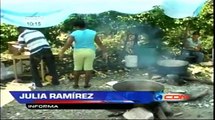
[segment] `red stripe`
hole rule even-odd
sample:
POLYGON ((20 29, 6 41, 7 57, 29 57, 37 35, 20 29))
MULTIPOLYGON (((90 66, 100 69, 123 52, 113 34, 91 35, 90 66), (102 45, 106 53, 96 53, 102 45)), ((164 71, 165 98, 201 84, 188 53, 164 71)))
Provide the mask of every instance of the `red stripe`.
POLYGON ((103 101, 99 101, 85 100, 35 100, 34 103, 43 104, 95 104, 106 103, 103 101))

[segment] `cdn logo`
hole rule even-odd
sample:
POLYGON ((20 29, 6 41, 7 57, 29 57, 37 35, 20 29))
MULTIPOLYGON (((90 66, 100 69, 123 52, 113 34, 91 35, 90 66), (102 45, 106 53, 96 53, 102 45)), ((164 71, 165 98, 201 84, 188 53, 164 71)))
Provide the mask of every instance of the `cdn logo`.
POLYGON ((186 94, 182 94, 172 93, 165 94, 163 93, 159 93, 155 94, 154 100, 157 101, 184 101, 190 99, 190 96, 186 94))

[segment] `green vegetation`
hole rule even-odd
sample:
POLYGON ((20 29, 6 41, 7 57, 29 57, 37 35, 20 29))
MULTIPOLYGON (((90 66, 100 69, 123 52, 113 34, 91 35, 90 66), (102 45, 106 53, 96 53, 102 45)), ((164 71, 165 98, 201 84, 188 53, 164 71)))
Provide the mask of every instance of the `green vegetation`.
MULTIPOLYGON (((133 28, 135 26, 140 26, 144 24, 150 24, 151 26, 160 28, 163 31, 164 35, 161 40, 161 49, 166 50, 171 49, 171 51, 175 52, 179 51, 187 29, 191 31, 196 30, 200 30, 204 47, 204 51, 206 54, 207 59, 211 57, 211 53, 213 46, 213 0, 209 0, 204 7, 199 16, 195 17, 186 18, 180 19, 174 19, 169 17, 164 14, 162 9, 157 6, 152 10, 139 14, 132 15, 120 13, 113 11, 106 12, 99 14, 73 14, 66 20, 62 23, 58 25, 53 27, 40 29, 46 36, 54 48, 59 49, 64 43, 66 39, 65 33, 73 31, 71 24, 74 20, 81 17, 85 19, 88 24, 88 27, 94 29, 99 32, 102 39, 105 44, 108 48, 110 55, 112 63, 120 64, 121 60, 121 52, 123 52, 125 45, 126 37, 129 29, 133 28)), ((1 42, 1 53, 7 49, 7 41, 16 41, 17 37, 17 33, 15 27, 10 25, 1 24, 1 36, 0 34, 1 42)), ((138 31, 140 35, 146 33, 142 33, 138 31)))

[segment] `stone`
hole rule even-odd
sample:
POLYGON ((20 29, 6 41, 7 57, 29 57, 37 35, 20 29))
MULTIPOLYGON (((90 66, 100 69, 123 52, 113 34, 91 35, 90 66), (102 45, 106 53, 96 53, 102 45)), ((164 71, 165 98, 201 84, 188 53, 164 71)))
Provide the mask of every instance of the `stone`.
POLYGON ((153 120, 154 118, 154 117, 153 113, 149 111, 144 108, 140 107, 136 107, 138 108, 134 108, 127 111, 123 114, 123 117, 127 119, 133 119, 131 120, 136 119, 140 119, 149 120, 153 120))

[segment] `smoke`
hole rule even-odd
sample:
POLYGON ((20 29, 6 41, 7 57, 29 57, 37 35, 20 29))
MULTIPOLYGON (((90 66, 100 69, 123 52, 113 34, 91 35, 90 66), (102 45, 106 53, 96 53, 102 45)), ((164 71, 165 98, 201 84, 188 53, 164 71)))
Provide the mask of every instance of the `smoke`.
MULTIPOLYGON (((97 18, 95 23, 96 28, 93 28, 99 33, 103 34, 103 39, 106 35, 106 37, 115 37, 114 35, 118 34, 119 32, 124 31, 124 36, 126 36, 120 40, 125 44, 123 44, 124 48, 125 48, 123 52, 118 52, 118 53, 121 58, 126 55, 130 54, 134 54, 138 55, 139 67, 150 66, 155 64, 157 60, 158 56, 158 50, 162 41, 161 42, 163 35, 163 31, 158 27, 153 26, 149 24, 145 24, 139 23, 135 21, 126 21, 118 20, 116 16, 114 17, 108 14, 104 14, 102 18, 101 16, 97 18), (126 47, 130 48, 128 50, 132 49, 133 52, 128 52, 126 48, 126 47)), ((109 40, 113 40, 114 38, 113 39, 109 39, 109 40)))

